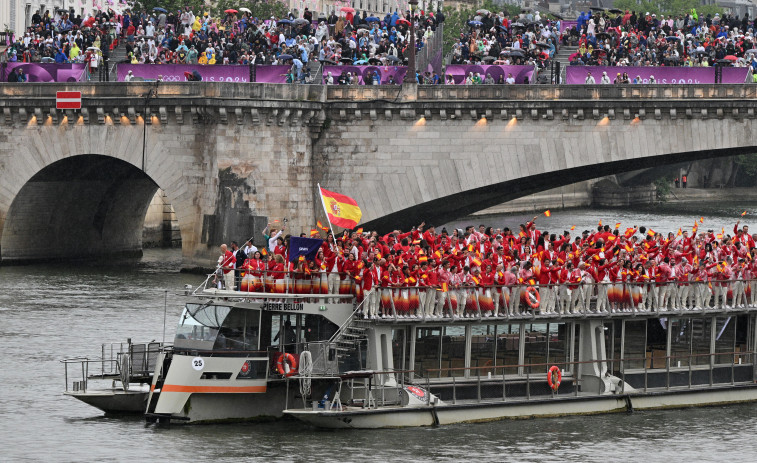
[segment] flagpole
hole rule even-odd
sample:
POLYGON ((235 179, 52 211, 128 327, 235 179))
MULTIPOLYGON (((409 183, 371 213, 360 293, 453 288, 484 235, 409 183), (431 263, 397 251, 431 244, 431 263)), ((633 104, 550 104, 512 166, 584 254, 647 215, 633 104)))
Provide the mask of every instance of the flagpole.
MULTIPOLYGON (((329 224, 329 229, 331 232, 333 237, 334 234, 332 225, 329 218, 329 214, 324 201, 323 198, 322 190, 319 183, 317 183, 318 189, 318 193, 322 203, 328 224, 329 224)), ((334 239, 335 241, 336 243, 336 239, 334 239)))

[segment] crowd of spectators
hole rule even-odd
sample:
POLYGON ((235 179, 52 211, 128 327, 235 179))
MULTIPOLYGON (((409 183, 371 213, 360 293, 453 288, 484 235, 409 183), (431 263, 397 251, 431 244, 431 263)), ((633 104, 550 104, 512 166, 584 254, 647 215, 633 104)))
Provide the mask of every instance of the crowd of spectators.
POLYGON ((716 65, 751 66, 757 70, 754 29, 754 25, 747 15, 698 15, 695 10, 689 13, 675 16, 671 15, 642 14, 631 11, 610 10, 588 13, 580 12, 576 27, 565 31, 562 38, 564 44, 578 45, 579 49, 570 59, 573 65, 638 66, 711 66, 716 65))
POLYGON ((0 57, 1 62, 48 63, 86 63, 88 72, 95 72, 102 63, 110 56, 111 47, 117 44, 118 25, 115 21, 116 13, 111 9, 83 18, 72 11, 59 9, 51 13, 48 9, 42 15, 38 10, 31 16, 31 26, 24 32, 15 37, 0 57))
POLYGON ((740 306, 757 301, 757 254, 754 235, 737 221, 731 235, 724 229, 699 231, 704 218, 675 232, 662 233, 643 226, 624 228, 599 223, 595 230, 574 234, 571 228, 558 234, 538 226, 536 217, 514 229, 482 226, 449 231, 422 224, 405 232, 397 230, 384 235, 360 230, 336 236, 327 231, 312 230, 310 236, 325 238, 314 259, 289 258, 289 237, 284 229, 266 230, 266 245, 259 250, 248 242, 241 250, 235 243, 219 259, 219 271, 226 271, 227 289, 310 294, 355 293, 359 299, 374 290, 365 306, 365 316, 392 315, 391 309, 401 316, 472 316, 471 311, 487 316, 518 315, 527 304, 545 313, 623 312, 658 310, 693 310, 711 307, 740 306), (236 280, 228 273, 238 271, 236 280))
POLYGON ((469 64, 538 65, 543 68, 549 59, 555 56, 560 36, 559 20, 543 18, 539 12, 524 11, 513 18, 505 11, 494 13, 481 8, 467 23, 466 30, 461 31, 459 40, 453 45, 451 64, 469 64))

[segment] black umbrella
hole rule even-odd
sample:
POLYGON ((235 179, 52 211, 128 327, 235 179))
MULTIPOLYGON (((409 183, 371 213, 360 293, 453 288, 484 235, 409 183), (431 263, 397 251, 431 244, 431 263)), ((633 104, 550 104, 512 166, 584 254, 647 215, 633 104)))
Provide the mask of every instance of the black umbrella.
POLYGON ((386 55, 386 60, 392 62, 400 62, 401 60, 397 57, 393 55, 388 55, 387 57, 386 55))
POLYGON ((534 45, 538 47, 547 49, 551 48, 551 45, 543 42, 536 42, 534 45))
POLYGON ((603 32, 599 32, 601 33, 597 33, 596 36, 598 38, 610 38, 612 37, 609 33, 603 32))
POLYGON ((496 60, 496 57, 492 56, 486 56, 482 58, 482 61, 490 62, 496 60))
POLYGON ((517 50, 511 50, 508 52, 510 56, 517 57, 525 57, 525 55, 521 50, 515 49, 517 50))
POLYGON ((293 56, 289 54, 282 54, 277 57, 281 60, 288 60, 293 58, 293 56))
POLYGON ((294 24, 299 25, 305 24, 309 24, 309 20, 303 18, 299 18, 294 20, 294 24))
POLYGON ((352 64, 353 62, 352 58, 347 57, 343 57, 342 59, 341 57, 341 61, 347 63, 352 64))
POLYGON ((625 11, 615 8, 613 8, 608 10, 609 13, 618 14, 623 14, 624 12, 625 11))
POLYGON ((592 11, 596 11, 601 12, 605 11, 605 9, 600 7, 590 7, 589 9, 592 11))

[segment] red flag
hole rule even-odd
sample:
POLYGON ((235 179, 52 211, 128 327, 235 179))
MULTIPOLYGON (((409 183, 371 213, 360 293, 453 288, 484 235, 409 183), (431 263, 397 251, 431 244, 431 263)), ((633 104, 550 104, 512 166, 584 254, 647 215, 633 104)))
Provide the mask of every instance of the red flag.
POLYGON ((317 229, 311 229, 310 232, 310 236, 312 237, 318 235, 318 233, 319 233, 317 229))
POLYGON ((571 232, 573 230, 575 230, 576 226, 574 225, 570 227, 571 232))
POLYGON ((267 255, 267 250, 265 248, 261 248, 260 251, 263 256, 267 255))
POLYGON ((616 223, 615 225, 615 229, 619 229, 619 228, 621 224, 622 223, 616 223))
POLYGON ((550 210, 546 210, 544 213, 544 214, 546 217, 550 217, 551 216, 551 212, 550 210))
POLYGON ((355 228, 362 217, 362 213, 355 200, 348 196, 333 192, 320 188, 320 192, 324 207, 331 223, 340 227, 350 229, 355 228))
POLYGON ((317 221, 317 227, 324 231, 328 231, 329 230, 328 227, 324 227, 322 223, 319 221, 317 221))
POLYGON ((745 216, 747 213, 746 209, 744 212, 743 211, 741 215, 742 217, 745 216))
POLYGON ((356 231, 356 233, 361 234, 363 233, 363 228, 358 228, 356 231))

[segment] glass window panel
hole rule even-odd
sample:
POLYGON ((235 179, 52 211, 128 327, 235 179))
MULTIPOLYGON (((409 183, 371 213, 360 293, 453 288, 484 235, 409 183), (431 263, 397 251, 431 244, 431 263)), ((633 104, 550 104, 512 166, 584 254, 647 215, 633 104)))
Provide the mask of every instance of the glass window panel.
POLYGON ((441 368, 446 369, 440 372, 439 377, 455 376, 460 377, 465 375, 465 341, 465 328, 462 326, 446 326, 443 328, 441 368))

